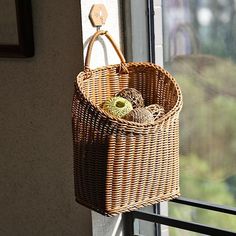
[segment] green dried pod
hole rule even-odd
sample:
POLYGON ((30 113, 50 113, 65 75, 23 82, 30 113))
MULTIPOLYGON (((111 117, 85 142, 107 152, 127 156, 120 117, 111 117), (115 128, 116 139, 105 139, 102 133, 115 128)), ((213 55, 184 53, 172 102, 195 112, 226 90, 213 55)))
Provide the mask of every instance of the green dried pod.
POLYGON ((120 97, 111 97, 111 98, 107 100, 103 103, 101 105, 102 108, 106 111, 112 115, 116 117, 121 118, 130 112, 133 108, 131 102, 124 98, 120 97))

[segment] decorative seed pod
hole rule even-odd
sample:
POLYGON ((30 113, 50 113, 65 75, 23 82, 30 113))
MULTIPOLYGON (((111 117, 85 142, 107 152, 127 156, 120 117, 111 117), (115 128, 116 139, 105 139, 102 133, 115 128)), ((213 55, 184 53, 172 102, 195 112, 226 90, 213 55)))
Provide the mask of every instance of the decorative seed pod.
POLYGON ((138 107, 144 107, 144 100, 142 96, 141 92, 140 92, 134 88, 126 88, 122 90, 115 95, 115 96, 119 96, 124 98, 130 101, 134 109, 138 107))
POLYGON ((157 104, 154 104, 150 105, 146 107, 145 108, 152 113, 152 114, 154 118, 154 120, 156 120, 163 116, 165 113, 164 108, 161 106, 157 104))
POLYGON ((133 108, 131 102, 124 98, 120 97, 111 97, 111 98, 102 103, 101 106, 103 109, 112 115, 116 117, 121 118, 129 113, 133 108))
POLYGON ((145 108, 136 108, 134 109, 125 116, 123 118, 129 121, 131 121, 141 123, 145 123, 152 122, 154 121, 154 117, 153 117, 152 113, 145 108))

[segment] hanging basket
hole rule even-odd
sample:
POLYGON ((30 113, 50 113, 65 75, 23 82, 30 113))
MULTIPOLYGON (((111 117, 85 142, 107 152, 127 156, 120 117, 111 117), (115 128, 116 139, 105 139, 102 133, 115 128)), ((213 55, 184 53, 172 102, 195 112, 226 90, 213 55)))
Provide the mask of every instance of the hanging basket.
POLYGON ((80 73, 75 81, 75 92, 73 98, 72 115, 74 161, 74 172, 75 194, 77 202, 98 212, 109 216, 136 209, 141 207, 176 198, 180 194, 179 185, 179 115, 182 105, 182 97, 180 89, 175 80, 169 73, 159 66, 151 63, 127 63, 111 37, 106 31, 98 31, 93 36, 88 47, 84 71, 80 73), (150 123, 138 123, 115 117, 109 114, 99 106, 107 99, 127 87, 136 89, 142 93, 146 106, 153 104, 158 104, 164 108, 166 114, 150 123), (105 66, 93 70, 89 68, 92 49, 94 42, 101 35, 105 35, 113 46, 121 61, 121 64, 105 66))

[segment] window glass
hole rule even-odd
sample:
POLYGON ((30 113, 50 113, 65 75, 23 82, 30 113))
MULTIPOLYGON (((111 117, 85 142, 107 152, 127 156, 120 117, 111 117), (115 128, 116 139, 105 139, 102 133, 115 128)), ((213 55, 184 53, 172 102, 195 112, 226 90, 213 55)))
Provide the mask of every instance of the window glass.
MULTIPOLYGON (((180 184, 182 196, 225 205, 236 207, 236 0, 164 0, 163 4, 164 44, 164 67, 174 75, 182 89, 184 101, 183 109, 180 116, 180 184)), ((190 210, 186 212, 181 210, 181 206, 169 206, 170 214, 180 217, 187 213, 191 220, 199 221, 204 218, 204 224, 212 221, 215 225, 224 226, 236 231, 236 218, 232 216, 216 217, 208 217, 205 211, 190 210)), ((181 235, 176 231, 175 235, 181 235)))
POLYGON ((134 235, 137 236, 152 236, 156 235, 156 227, 155 223, 142 220, 136 219, 135 218, 134 225, 134 235))
POLYGON ((178 232, 177 236, 178 235, 185 236, 202 236, 203 234, 198 233, 189 231, 176 228, 172 227, 169 227, 169 234, 170 236, 174 234, 171 232, 178 232))

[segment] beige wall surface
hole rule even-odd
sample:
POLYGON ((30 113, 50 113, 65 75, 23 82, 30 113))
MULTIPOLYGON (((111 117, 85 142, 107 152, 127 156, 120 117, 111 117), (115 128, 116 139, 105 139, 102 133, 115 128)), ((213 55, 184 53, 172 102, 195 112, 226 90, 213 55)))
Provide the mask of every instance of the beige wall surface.
POLYGON ((73 79, 82 67, 82 44, 79 0, 70 1, 60 0, 33 1, 33 11, 35 46, 35 57, 26 59, 18 59, 0 58, 0 191, 0 236, 28 236, 41 235, 86 236, 92 234, 91 224, 91 212, 74 201, 72 140, 71 127, 71 104, 73 89, 73 79))

